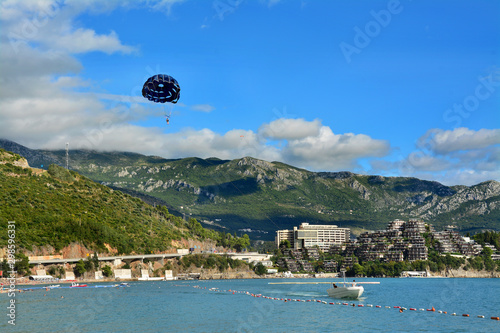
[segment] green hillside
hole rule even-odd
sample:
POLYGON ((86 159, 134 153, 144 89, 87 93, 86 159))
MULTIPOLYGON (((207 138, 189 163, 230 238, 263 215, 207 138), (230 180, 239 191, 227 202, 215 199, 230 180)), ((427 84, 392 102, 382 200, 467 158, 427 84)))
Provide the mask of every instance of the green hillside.
POLYGON ((96 183, 74 171, 70 171, 52 164, 47 171, 29 168, 25 160, 21 156, 0 150, 0 248, 7 246, 7 221, 15 221, 16 241, 17 248, 32 250, 34 246, 53 246, 56 252, 75 242, 97 251, 106 251, 107 245, 121 253, 148 253, 167 250, 172 247, 171 240, 210 238, 217 240, 220 236, 214 232, 205 230, 193 219, 188 222, 171 214, 164 206, 152 207, 139 199, 96 183))

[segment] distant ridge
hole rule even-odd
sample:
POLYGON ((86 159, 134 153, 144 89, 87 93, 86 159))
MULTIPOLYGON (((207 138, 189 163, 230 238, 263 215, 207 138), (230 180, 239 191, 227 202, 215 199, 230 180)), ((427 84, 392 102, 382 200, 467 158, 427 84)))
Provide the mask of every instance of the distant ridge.
POLYGON ((47 169, 50 164, 58 164, 62 165, 59 160, 46 155, 42 151, 31 149, 12 141, 5 139, 0 139, 0 148, 4 148, 5 150, 13 152, 22 156, 27 160, 31 167, 35 167, 45 169, 47 169))

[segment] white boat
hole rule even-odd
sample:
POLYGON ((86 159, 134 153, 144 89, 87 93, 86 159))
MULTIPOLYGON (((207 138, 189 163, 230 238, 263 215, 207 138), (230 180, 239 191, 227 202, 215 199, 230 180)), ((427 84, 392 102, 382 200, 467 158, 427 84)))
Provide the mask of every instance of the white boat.
POLYGON ((336 283, 332 283, 332 288, 327 289, 327 292, 330 297, 337 298, 343 298, 356 299, 360 297, 363 293, 365 289, 361 286, 356 285, 351 283, 340 283, 337 285, 336 283))
POLYGON ((327 292, 330 297, 337 298, 342 298, 357 299, 363 294, 364 290, 363 286, 358 285, 354 282, 346 282, 345 277, 345 270, 341 270, 344 280, 343 282, 333 282, 331 288, 327 289, 327 292))
POLYGON ((269 282, 269 284, 326 284, 330 284, 331 288, 327 289, 327 292, 330 297, 337 298, 344 298, 357 299, 363 294, 364 290, 363 286, 360 284, 380 284, 380 282, 370 281, 372 282, 347 282, 345 276, 345 270, 341 270, 343 277, 343 281, 327 282, 319 281, 311 282, 313 281, 301 282, 269 282))

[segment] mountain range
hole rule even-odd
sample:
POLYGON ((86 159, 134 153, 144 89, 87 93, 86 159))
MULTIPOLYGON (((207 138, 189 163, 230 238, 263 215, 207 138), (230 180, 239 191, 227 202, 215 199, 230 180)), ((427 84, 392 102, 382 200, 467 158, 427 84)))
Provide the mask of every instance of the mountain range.
MULTIPOLYGON (((92 180, 140 198, 152 204, 156 203, 166 205, 171 213, 195 218, 205 226, 227 232, 247 233, 253 239, 272 240, 277 229, 290 229, 304 222, 323 224, 332 224, 352 228, 354 234, 367 230, 384 229, 389 221, 396 219, 420 219, 430 223, 438 230, 452 224, 462 231, 475 232, 484 229, 500 230, 500 183, 493 180, 470 186, 446 186, 437 182, 408 177, 386 177, 374 175, 362 175, 349 172, 313 172, 278 162, 270 162, 248 157, 233 160, 191 158, 171 159, 125 152, 106 152, 79 150, 69 150, 69 167, 92 180)), ((66 166, 66 150, 33 150, 11 141, 0 140, 0 147, 19 154, 27 159, 31 166, 46 168, 52 163, 66 166)))

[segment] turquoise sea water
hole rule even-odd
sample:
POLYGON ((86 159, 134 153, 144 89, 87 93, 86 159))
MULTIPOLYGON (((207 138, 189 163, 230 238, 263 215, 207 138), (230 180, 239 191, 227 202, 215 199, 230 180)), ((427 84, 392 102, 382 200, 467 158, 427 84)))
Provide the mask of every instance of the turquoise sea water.
POLYGON ((131 282, 129 288, 82 288, 43 290, 16 294, 16 326, 8 325, 7 308, 10 298, 5 294, 0 294, 1 313, 0 332, 342 332, 500 332, 500 322, 489 318, 500 316, 500 279, 411 278, 401 279, 386 278, 382 279, 359 279, 358 281, 381 281, 380 285, 365 285, 365 292, 361 299, 354 301, 340 301, 328 297, 326 291, 327 285, 272 285, 268 282, 289 281, 328 281, 323 279, 293 280, 228 280, 149 282, 131 282), (310 300, 311 302, 289 302, 249 296, 245 292, 276 298, 310 300), (331 302, 348 302, 349 305, 328 304, 331 302), (408 308, 401 314, 395 306, 408 308), (436 312, 418 311, 434 307, 436 312), (322 300, 328 303, 315 302, 311 300, 322 300), (210 288, 217 288, 221 291, 211 291, 210 288), (439 310, 448 312, 439 314, 439 310), (476 318, 483 314, 485 318, 476 318), (461 315, 469 314, 468 318, 461 315))

